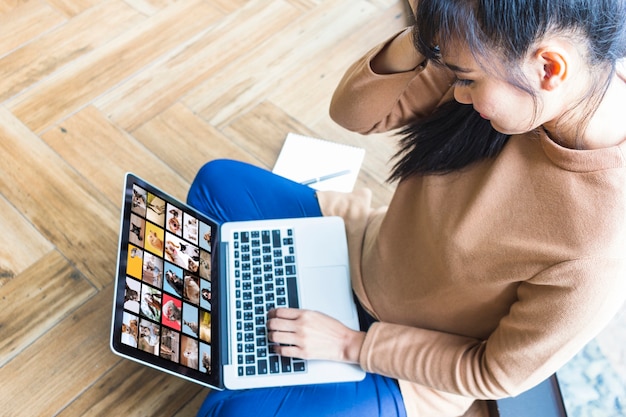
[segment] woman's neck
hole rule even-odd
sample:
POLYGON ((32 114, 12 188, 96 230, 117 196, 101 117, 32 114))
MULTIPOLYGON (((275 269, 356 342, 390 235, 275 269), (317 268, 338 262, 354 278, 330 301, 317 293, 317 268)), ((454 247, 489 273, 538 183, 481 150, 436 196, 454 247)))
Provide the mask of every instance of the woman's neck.
MULTIPOLYGON (((621 67, 618 70, 611 80, 607 90, 593 115, 588 120, 585 114, 578 114, 576 118, 565 116, 568 121, 547 123, 543 126, 549 137, 561 145, 569 148, 596 149, 611 147, 626 141, 626 97, 626 73, 621 67), (580 139, 576 133, 581 123, 586 122, 587 126, 580 139)), ((580 106, 579 113, 585 110, 584 106, 580 106)))

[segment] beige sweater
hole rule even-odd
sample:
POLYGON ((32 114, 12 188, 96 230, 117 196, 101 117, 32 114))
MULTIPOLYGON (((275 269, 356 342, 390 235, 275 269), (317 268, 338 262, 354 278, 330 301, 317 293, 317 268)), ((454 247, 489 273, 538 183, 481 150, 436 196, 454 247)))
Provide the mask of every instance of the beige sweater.
MULTIPOLYGON (((626 292, 626 144, 601 150, 579 151, 560 147, 541 132, 512 136, 500 155, 461 172, 447 175, 415 177, 400 183, 388 208, 371 209, 368 190, 347 194, 324 192, 318 194, 324 215, 340 215, 345 219, 349 235, 353 287, 364 307, 380 320, 368 331, 360 356, 361 366, 368 371, 398 378, 409 417, 442 417, 462 415, 475 399, 494 399, 517 395, 549 377, 602 329, 623 303, 626 292)), ((450 99, 450 74, 432 64, 412 72, 382 76, 372 73, 369 63, 382 44, 348 69, 334 96, 330 115, 342 126, 363 133, 392 129, 431 111, 440 101, 450 99)))

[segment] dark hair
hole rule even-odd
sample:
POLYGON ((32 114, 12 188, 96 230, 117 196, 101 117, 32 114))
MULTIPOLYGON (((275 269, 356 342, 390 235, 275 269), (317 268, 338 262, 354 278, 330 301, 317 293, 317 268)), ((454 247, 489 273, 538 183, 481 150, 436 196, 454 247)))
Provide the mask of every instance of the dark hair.
MULTIPOLYGON (((590 108, 585 112, 589 121, 616 71, 616 62, 626 55, 626 0, 418 0, 415 14, 414 36, 416 49, 432 64, 441 64, 440 49, 461 38, 480 63, 496 55, 512 70, 506 76, 508 82, 532 96, 537 110, 536 94, 521 73, 520 65, 536 42, 548 34, 563 34, 577 39, 587 47, 587 58, 590 66, 599 68, 596 82, 584 98, 590 108)), ((495 156, 507 142, 508 136, 497 132, 469 106, 450 103, 440 107, 429 117, 409 125, 402 131, 401 150, 395 155, 398 160, 389 180, 401 180, 411 175, 445 173, 462 168, 482 159, 495 156)))

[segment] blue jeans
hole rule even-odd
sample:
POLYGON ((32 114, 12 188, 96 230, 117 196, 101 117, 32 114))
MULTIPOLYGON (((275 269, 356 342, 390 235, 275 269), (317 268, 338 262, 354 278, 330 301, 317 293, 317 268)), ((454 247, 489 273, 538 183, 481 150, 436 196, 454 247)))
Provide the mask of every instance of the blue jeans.
MULTIPOLYGON (((393 379, 368 373, 363 381, 355 382, 268 388, 234 391, 210 391, 197 415, 201 417, 243 417, 247 416, 264 417, 326 417, 407 417, 397 382, 393 379)), ((215 160, 205 165, 198 173, 190 189, 187 200, 190 205, 219 222, 294 217, 313 217, 322 215, 314 189, 283 178, 265 170, 241 162, 226 160, 215 160)))

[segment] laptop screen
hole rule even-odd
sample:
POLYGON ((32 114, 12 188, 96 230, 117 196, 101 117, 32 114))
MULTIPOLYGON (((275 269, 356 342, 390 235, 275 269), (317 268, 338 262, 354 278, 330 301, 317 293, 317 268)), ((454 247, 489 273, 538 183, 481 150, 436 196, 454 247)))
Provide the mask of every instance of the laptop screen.
POLYGON ((119 261, 112 331, 112 347, 117 353, 168 372, 212 386, 219 386, 220 368, 217 356, 219 349, 214 342, 217 331, 211 322, 216 323, 217 301, 212 283, 218 283, 213 278, 217 272, 211 257, 215 253, 218 229, 215 223, 131 174, 127 178, 120 236, 119 261))

